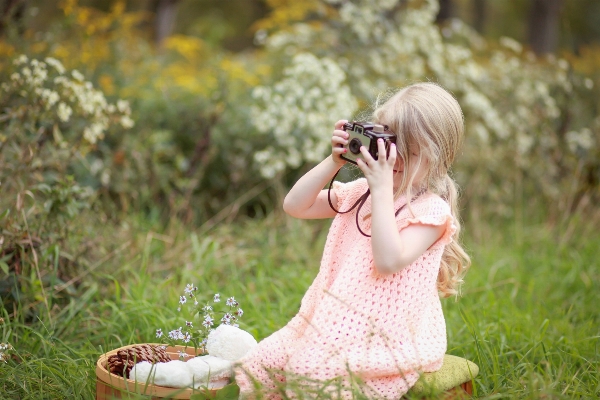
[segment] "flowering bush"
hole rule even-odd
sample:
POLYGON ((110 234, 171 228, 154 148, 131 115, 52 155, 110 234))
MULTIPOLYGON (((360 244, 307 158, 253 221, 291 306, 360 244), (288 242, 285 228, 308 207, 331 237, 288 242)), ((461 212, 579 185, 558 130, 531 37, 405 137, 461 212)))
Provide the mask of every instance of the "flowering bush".
MULTIPOLYGON (((259 132, 269 131, 274 143, 254 156, 266 178, 284 167, 294 167, 301 162, 311 162, 326 155, 330 135, 326 133, 338 118, 350 118, 355 109, 352 105, 372 103, 376 94, 420 80, 435 80, 455 94, 465 113, 467 137, 462 158, 458 162, 455 173, 467 190, 465 194, 472 207, 478 205, 510 217, 527 192, 556 213, 573 207, 565 198, 580 199, 589 189, 590 182, 599 182, 600 174, 596 161, 600 153, 600 122, 590 92, 599 85, 590 78, 575 74, 567 61, 553 57, 539 59, 513 39, 503 38, 497 43, 488 43, 472 29, 457 19, 440 28, 434 22, 439 9, 437 0, 359 0, 355 1, 323 0, 313 7, 310 23, 292 21, 287 27, 258 32, 260 40, 274 65, 289 54, 297 54, 282 65, 283 76, 276 73, 252 92, 258 101, 251 121, 259 132), (308 129, 298 129, 304 115, 319 123, 308 129), (316 100, 310 93, 320 93, 333 99, 330 105, 316 100), (335 71, 336 79, 318 68, 321 62, 327 62, 327 71, 335 71), (322 80, 306 78, 312 70, 324 76, 322 80), (337 85, 341 92, 335 93, 333 85, 337 85)), ((284 13, 280 11, 270 18, 277 18, 284 13)), ((362 110, 368 115, 368 106, 362 110)))
MULTIPOLYGON (((178 310, 180 312, 186 309, 186 313, 189 320, 185 319, 185 325, 170 331, 166 334, 160 329, 156 329, 156 338, 163 339, 170 345, 182 344, 186 346, 193 346, 204 353, 208 336, 215 327, 222 324, 238 327, 237 321, 243 316, 243 311, 234 297, 229 297, 223 303, 220 294, 214 294, 212 301, 208 301, 204 303, 200 303, 196 295, 198 288, 192 284, 187 284, 184 290, 184 294, 180 296, 178 310)), ((188 355, 184 352, 179 353, 180 358, 184 358, 188 355)))
POLYGON ((75 180, 72 176, 89 167, 86 157, 110 130, 119 131, 130 129, 134 124, 128 102, 123 100, 112 103, 76 70, 69 71, 57 60, 50 57, 40 60, 21 55, 0 72, 4 78, 0 88, 0 158, 2 162, 0 177, 3 195, 0 199, 0 217, 3 227, 0 237, 0 266, 6 274, 6 279, 19 279, 20 294, 47 301, 44 287, 63 283, 70 278, 68 270, 78 261, 71 256, 63 256, 67 250, 62 248, 72 228, 70 221, 81 210, 89 207, 94 197, 94 189, 75 180), (23 275, 29 278, 20 280, 23 275))

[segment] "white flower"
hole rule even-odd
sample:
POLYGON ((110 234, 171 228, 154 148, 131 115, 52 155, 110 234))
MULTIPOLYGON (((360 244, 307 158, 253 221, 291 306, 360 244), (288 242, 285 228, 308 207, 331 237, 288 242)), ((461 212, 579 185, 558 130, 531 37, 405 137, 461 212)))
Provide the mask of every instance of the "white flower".
POLYGON ((184 296, 180 296, 180 298, 179 303, 181 304, 185 304, 187 302, 187 298, 184 296))
POLYGON ((72 109, 68 105, 63 102, 60 102, 57 109, 57 114, 60 120, 64 122, 68 122, 72 113, 72 109))
POLYGON ((210 305, 206 305, 203 307, 203 311, 205 312, 209 312, 213 311, 213 309, 210 305))
POLYGON ((28 60, 27 56, 23 54, 21 55, 13 61, 14 65, 20 65, 26 63, 28 60))
POLYGON ((216 303, 220 302, 220 293, 219 295, 218 293, 214 295, 214 297, 213 301, 216 303))
POLYGON ((226 305, 230 307, 234 307, 238 305, 238 303, 235 299, 234 297, 231 297, 226 300, 226 305))
POLYGON ((190 333, 186 332, 185 335, 184 333, 182 339, 184 343, 188 343, 191 339, 191 337, 190 333))
POLYGON ((243 311, 241 308, 238 308, 235 312, 238 317, 242 317, 244 312, 243 311))
POLYGON ((189 321, 186 321, 186 326, 189 327, 193 327, 193 322, 189 321))
POLYGON ((45 60, 46 63, 56 69, 58 73, 62 75, 65 71, 65 69, 61 62, 58 60, 54 58, 50 57, 46 57, 45 60))
POLYGON ((193 284, 187 284, 184 290, 184 293, 190 295, 195 289, 193 285, 193 284))
POLYGON ((117 108, 121 113, 130 114, 131 110, 130 111, 130 106, 128 101, 119 99, 117 102, 117 108))
POLYGON ((126 116, 121 117, 120 122, 123 128, 128 129, 132 128, 134 126, 134 122, 129 116, 125 115, 126 116))
POLYGON ((78 70, 74 69, 72 72, 72 75, 74 79, 80 82, 83 82, 85 78, 84 78, 83 74, 81 74, 78 70))
POLYGON ((594 83, 592 79, 587 78, 584 80, 584 84, 586 88, 591 90, 594 86, 594 83))
POLYGON ((84 139, 86 139, 90 144, 94 144, 98 141, 97 140, 102 138, 105 127, 102 123, 94 123, 90 126, 84 128, 84 135, 83 133, 84 139))
POLYGON ((210 315, 205 315, 204 318, 204 320, 202 324, 204 327, 209 328, 213 325, 214 320, 213 319, 210 315))
POLYGON ((163 336, 163 333, 161 329, 157 329, 156 332, 156 337, 159 338, 163 336))
POLYGON ((59 94, 55 91, 47 90, 49 89, 44 89, 42 93, 43 97, 46 99, 47 103, 47 108, 49 108, 56 104, 60 98, 59 94))
POLYGON ((222 316, 221 323, 228 325, 229 325, 233 322, 234 318, 230 313, 226 313, 223 317, 222 316))
POLYGON ((182 351, 178 351, 178 355, 180 359, 184 359, 189 356, 186 352, 182 351))

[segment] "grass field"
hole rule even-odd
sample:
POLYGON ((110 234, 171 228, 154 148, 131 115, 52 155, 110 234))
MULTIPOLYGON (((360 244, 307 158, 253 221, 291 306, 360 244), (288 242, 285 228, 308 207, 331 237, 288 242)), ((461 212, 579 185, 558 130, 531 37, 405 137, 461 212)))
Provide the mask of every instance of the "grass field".
MULTIPOLYGON (((194 230, 180 226, 159 229, 141 219, 128 221, 115 231, 110 227, 99 228, 98 238, 106 241, 105 256, 78 279, 77 296, 68 296, 62 305, 55 297, 41 298, 30 310, 17 307, 1 310, 4 322, 0 327, 1 341, 11 343, 14 348, 12 359, 0 364, 0 398, 5 399, 90 399, 95 397, 95 362, 101 353, 128 343, 155 342, 154 329, 173 330, 183 323, 176 310, 178 298, 186 283, 195 283, 208 300, 216 291, 225 296, 235 296, 245 312, 240 325, 260 340, 286 323, 297 311, 301 297, 316 274, 328 226, 328 221, 299 221, 273 214, 263 219, 222 225, 210 231, 194 230)), ((517 229, 511 223, 495 228, 491 226, 476 237, 467 235, 466 245, 473 261, 461 298, 443 300, 448 329, 449 353, 468 358, 479 365, 480 373, 475 382, 475 397, 489 399, 512 398, 600 398, 600 234, 580 223, 565 237, 544 226, 528 226, 517 229)))

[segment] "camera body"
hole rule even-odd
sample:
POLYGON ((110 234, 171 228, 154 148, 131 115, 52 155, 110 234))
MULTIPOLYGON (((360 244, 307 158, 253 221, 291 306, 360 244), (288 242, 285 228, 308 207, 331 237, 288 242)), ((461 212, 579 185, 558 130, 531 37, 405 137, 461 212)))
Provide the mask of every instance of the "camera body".
POLYGON ((385 144, 386 150, 389 152, 390 143, 396 143, 396 136, 389 131, 387 125, 381 125, 368 122, 363 123, 354 121, 353 123, 344 123, 343 130, 349 133, 348 144, 344 146, 348 151, 340 156, 341 158, 352 163, 357 164, 356 159, 360 157, 360 147, 365 145, 372 157, 376 160, 378 159, 378 152, 377 139, 383 139, 385 144))

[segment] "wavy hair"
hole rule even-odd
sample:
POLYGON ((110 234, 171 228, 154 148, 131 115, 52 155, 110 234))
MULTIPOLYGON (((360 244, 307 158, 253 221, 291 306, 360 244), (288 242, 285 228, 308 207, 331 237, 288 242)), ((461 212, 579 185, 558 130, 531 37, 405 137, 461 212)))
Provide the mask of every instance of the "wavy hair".
POLYGON ((376 103, 373 115, 375 121, 388 126, 390 130, 396 134, 397 155, 409 166, 414 161, 416 168, 403 168, 401 182, 394 195, 396 199, 404 194, 408 199, 412 198, 413 184, 417 170, 422 163, 427 163, 428 167, 420 189, 426 189, 438 195, 448 203, 457 228, 454 240, 445 247, 437 280, 438 290, 443 297, 458 294, 463 277, 470 265, 470 258, 460 243, 460 224, 458 212, 458 186, 449 174, 451 166, 460 148, 464 132, 464 118, 460 107, 456 99, 439 85, 432 83, 418 83, 406 87, 395 93, 381 105, 376 103), (409 150, 409 146, 418 152, 417 159, 409 150))

